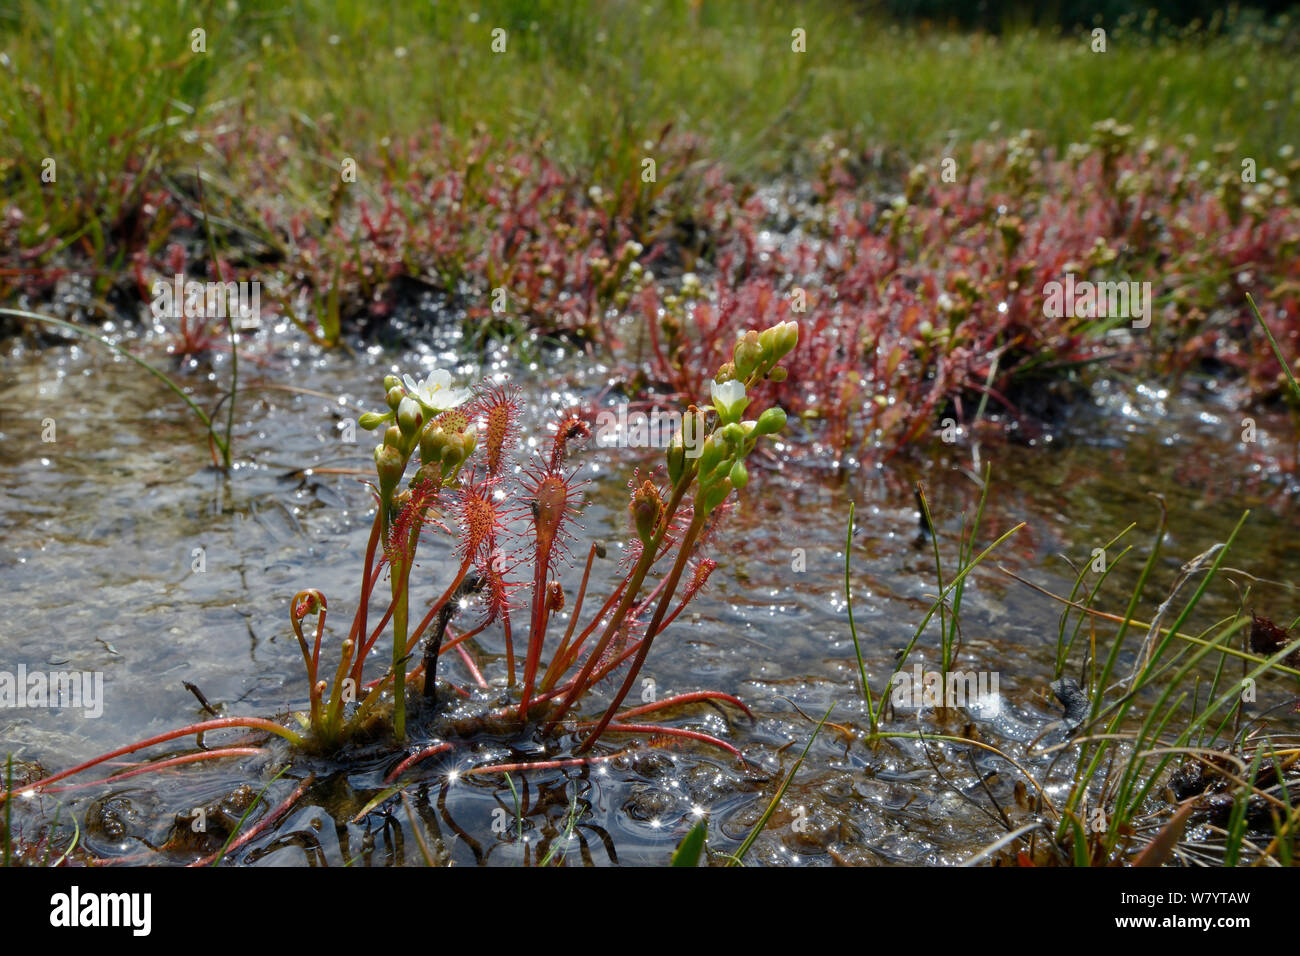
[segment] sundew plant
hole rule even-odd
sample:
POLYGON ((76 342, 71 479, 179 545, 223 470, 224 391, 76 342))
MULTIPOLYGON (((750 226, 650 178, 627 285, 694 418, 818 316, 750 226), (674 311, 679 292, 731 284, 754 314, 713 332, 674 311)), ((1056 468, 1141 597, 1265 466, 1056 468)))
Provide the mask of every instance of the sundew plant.
MULTIPOLYGON (((289 602, 289 620, 306 669, 305 707, 277 721, 261 717, 219 717, 156 735, 9 791, 7 797, 40 790, 121 756, 184 737, 235 727, 278 736, 302 753, 345 758, 347 744, 386 738, 400 759, 390 779, 427 757, 454 749, 458 741, 438 736, 439 660, 492 627, 504 636, 507 701, 484 709, 478 727, 535 728, 548 737, 562 731, 574 738, 576 762, 606 733, 643 733, 690 738, 741 756, 736 746, 705 732, 645 723, 652 712, 710 699, 749 711, 737 697, 706 689, 623 709, 658 634, 672 624, 706 583, 717 564, 701 553, 701 544, 749 482, 746 460, 763 438, 781 433, 787 418, 781 407, 751 408, 765 383, 786 378, 780 363, 798 344, 798 324, 787 322, 740 336, 731 360, 716 370, 707 401, 687 406, 662 468, 632 480, 627 518, 633 534, 622 574, 602 598, 592 569, 601 544, 591 544, 577 594, 566 595, 555 573, 567 556, 583 501, 571 459, 592 432, 581 416, 566 416, 556 423, 551 444, 514 470, 521 397, 512 385, 458 387, 442 369, 421 378, 388 376, 383 381, 387 411, 362 414, 359 424, 383 437, 374 450, 375 480, 369 485, 376 505, 348 633, 338 642, 325 626, 330 600, 320 589, 304 588, 289 602), (416 560, 423 540, 435 534, 452 537, 460 563, 449 580, 431 582, 416 560), (583 706, 598 683, 621 677, 611 698, 594 712, 583 706), (572 611, 562 632, 550 623, 571 601, 572 611), (373 663, 386 637, 391 651, 382 667, 373 663), (437 596, 424 605, 411 597, 430 586, 437 596)), ((249 753, 248 747, 208 748, 135 767, 128 774, 249 753)), ((466 668, 482 682, 477 666, 465 655, 466 668)), ((448 684, 451 694, 470 696, 464 689, 448 684)))

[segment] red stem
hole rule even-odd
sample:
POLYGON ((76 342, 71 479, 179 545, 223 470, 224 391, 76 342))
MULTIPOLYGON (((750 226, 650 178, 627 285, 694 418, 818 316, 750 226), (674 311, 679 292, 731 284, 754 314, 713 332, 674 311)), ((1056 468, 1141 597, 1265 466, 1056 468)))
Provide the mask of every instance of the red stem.
POLYGON ((724 701, 732 704, 744 711, 752 720, 754 716, 750 709, 738 698, 721 692, 709 691, 701 691, 681 694, 625 711, 616 716, 616 720, 623 721, 635 716, 640 716, 658 710, 681 704, 711 699, 724 701))
MULTIPOLYGON (((734 746, 716 737, 702 732, 673 727, 667 727, 651 724, 632 724, 608 723, 600 728, 601 732, 607 731, 616 732, 643 733, 683 737, 709 743, 724 749, 738 758, 743 759, 743 754, 734 746)), ((585 726, 590 725, 585 723, 578 726, 585 726)), ((584 748, 588 743, 583 743, 584 748)))
MULTIPOLYGON (((543 731, 549 733, 584 691, 593 683, 590 679, 592 671, 622 624, 644 581, 645 576, 660 557, 659 547, 668 535, 671 523, 693 478, 688 471, 677 484, 669 501, 664 510, 660 525, 650 543, 646 546, 638 565, 628 579, 624 588, 624 596, 596 646, 592 651, 566 697, 543 731)), ((683 555, 694 542, 690 531, 696 528, 695 519, 682 542, 683 555)), ((679 553, 679 561, 673 570, 680 576, 679 566, 683 559, 679 553)))
POLYGON ((232 756, 257 755, 264 753, 266 749, 255 747, 227 747, 180 756, 159 762, 149 763, 131 770, 120 772, 99 780, 48 788, 45 792, 56 793, 87 788, 114 782, 138 775, 164 769, 173 766, 232 756))
MULTIPOLYGON (((487 626, 487 621, 462 634, 457 635, 453 637, 449 637, 443 645, 441 650, 445 651, 459 644, 476 636, 484 631, 487 626)), ((447 633, 452 634, 450 626, 447 633)))
POLYGON ((620 598, 630 579, 630 575, 623 579, 609 596, 598 612, 594 615, 591 623, 587 625, 572 646, 568 649, 562 662, 551 679, 552 684, 574 665, 586 641, 599 625, 601 620, 607 615, 620 598))
POLYGON ((488 686, 480 671, 468 653, 464 648, 463 641, 456 643, 455 648, 460 655, 471 675, 481 689, 486 689, 488 686))
POLYGON ((553 769, 571 766, 583 766, 607 761, 623 754, 625 750, 612 754, 594 757, 562 759, 555 760, 501 764, 472 768, 461 772, 461 777, 494 773, 519 772, 528 770, 547 769, 553 769))
MULTIPOLYGON (((368 605, 373 587, 377 580, 381 568, 374 568, 373 577, 371 573, 378 542, 383 507, 381 503, 377 509, 366 551, 360 600, 350 637, 356 642, 367 633, 367 623, 368 605)), ((360 686, 365 655, 363 650, 354 662, 352 676, 355 686, 360 686)))
POLYGON ((568 652, 569 644, 580 615, 598 545, 593 543, 590 548, 584 572, 571 614, 569 624, 550 665, 544 673, 541 685, 542 689, 549 689, 558 676, 556 670, 568 652))
POLYGON ((614 699, 593 731, 578 748, 578 753, 586 750, 596 741, 612 719, 616 711, 631 689, 659 630, 690 554, 704 524, 704 516, 696 512, 688 530, 681 543, 677 559, 668 577, 668 584, 661 599, 631 667, 614 699))
POLYGON ((296 802, 314 781, 315 775, 310 773, 286 799, 248 831, 228 846, 200 860, 188 864, 189 867, 197 867, 206 866, 242 847, 271 826, 296 802))
POLYGON ((432 606, 408 640, 406 651, 408 654, 416 644, 423 633, 428 627, 437 614, 460 586, 469 570, 471 565, 469 556, 463 562, 456 577, 441 597, 432 606))
POLYGON ((400 762, 385 778, 384 783, 391 783, 405 770, 431 756, 451 750, 455 745, 449 742, 445 742, 426 747, 409 756, 400 762))
POLYGON ((508 609, 501 610, 508 663, 508 687, 514 688, 516 680, 516 666, 511 623, 508 609))
POLYGON ((74 767, 5 793, 0 793, 0 803, 12 796, 39 789, 113 759, 167 741, 213 730, 235 727, 248 727, 264 730, 283 737, 296 744, 301 744, 301 736, 270 720, 251 717, 232 717, 215 719, 193 724, 146 739, 98 756, 74 767))
POLYGON ((545 630, 548 616, 547 607, 546 579, 553 537, 539 548, 535 561, 532 615, 525 668, 524 681, 519 711, 520 720, 525 720, 530 705, 544 640, 545 630))

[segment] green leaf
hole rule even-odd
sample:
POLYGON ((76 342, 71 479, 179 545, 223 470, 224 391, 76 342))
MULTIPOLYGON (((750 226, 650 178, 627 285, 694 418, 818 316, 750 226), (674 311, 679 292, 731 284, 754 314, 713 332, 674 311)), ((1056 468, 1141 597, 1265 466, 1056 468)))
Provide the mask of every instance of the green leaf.
POLYGON ((1259 324, 1263 330, 1274 354, 1285 374, 1296 397, 1300 399, 1300 385, 1292 373, 1290 365, 1277 343, 1271 331, 1259 311, 1251 295, 1247 293, 1246 298, 1259 324))
POLYGON ((673 853, 671 860, 671 867, 696 867, 700 865, 700 859, 704 848, 707 831, 707 821, 701 819, 686 835, 673 853))

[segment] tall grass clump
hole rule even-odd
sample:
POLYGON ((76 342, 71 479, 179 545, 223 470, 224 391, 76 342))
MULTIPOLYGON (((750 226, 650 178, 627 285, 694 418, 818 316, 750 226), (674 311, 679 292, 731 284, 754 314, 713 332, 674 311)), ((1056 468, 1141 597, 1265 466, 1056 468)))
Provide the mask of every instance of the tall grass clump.
MULTIPOLYGON (((1269 730, 1274 716, 1296 707, 1296 694, 1266 707, 1253 707, 1265 691, 1300 678, 1300 639, 1247 607, 1248 590, 1236 612, 1195 630, 1190 625, 1197 607, 1230 567, 1224 563, 1249 514, 1243 515, 1227 539, 1185 563, 1149 621, 1136 616, 1163 549, 1165 526, 1163 508, 1153 544, 1122 615, 1097 610, 1094 601, 1103 581, 1132 548, 1127 546, 1086 589, 1081 585, 1089 566, 1079 572, 1069 595, 1057 598, 1063 605, 1052 691, 1064 708, 1064 716, 1041 734, 1032 756, 1047 763, 1038 777, 1040 828, 1030 826, 1015 838, 1026 842, 1021 862, 1059 861, 1078 866, 1126 864, 1149 866, 1176 860, 1185 864, 1288 863, 1293 856, 1300 809, 1290 795, 1297 785, 1295 735, 1269 730), (1058 807, 1044 799, 1043 787, 1064 783, 1067 790, 1058 807), (1094 633, 1098 621, 1118 625, 1108 647, 1094 633), (1089 618, 1094 631, 1085 645, 1078 644, 1079 627, 1089 618)), ((1110 548, 1132 529, 1131 525, 1106 545, 1110 548)))

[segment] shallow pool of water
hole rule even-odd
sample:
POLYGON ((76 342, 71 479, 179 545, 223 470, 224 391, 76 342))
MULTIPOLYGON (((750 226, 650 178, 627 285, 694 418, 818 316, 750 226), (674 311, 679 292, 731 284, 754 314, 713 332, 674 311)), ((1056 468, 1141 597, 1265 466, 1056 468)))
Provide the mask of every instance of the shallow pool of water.
MULTIPOLYGON (((185 863, 199 852, 153 852, 199 808, 235 826, 254 795, 267 791, 246 825, 314 773, 313 783, 285 816, 226 861, 235 865, 423 864, 422 836, 436 862, 464 865, 535 862, 662 864, 697 818, 708 817, 711 848, 731 853, 757 821, 828 706, 839 729, 826 728, 748 858, 749 862, 900 864, 960 863, 1003 834, 989 801, 1014 804, 1013 777, 996 758, 958 746, 898 741, 868 748, 853 733, 866 725, 845 601, 844 552, 849 500, 857 502, 852 557, 853 609, 867 670, 877 693, 938 592, 933 554, 919 527, 915 482, 925 483, 949 575, 963 525, 980 496, 971 473, 991 463, 993 480, 979 546, 1022 521, 1027 524, 971 576, 962 608, 960 666, 998 675, 1001 714, 967 713, 981 736, 1018 754, 1062 712, 1051 694, 1060 605, 1000 572, 998 565, 1062 594, 1073 576, 1062 554, 1080 564, 1132 521, 1135 552, 1112 575, 1099 606, 1120 614, 1145 558, 1163 496, 1171 530, 1138 617, 1149 616, 1183 564, 1227 536, 1246 508, 1252 512, 1228 563, 1254 576, 1252 603, 1284 623, 1297 614, 1291 582, 1300 563, 1294 501, 1295 424, 1283 414, 1253 413, 1258 441, 1241 443, 1242 418, 1217 388, 1185 384, 1174 395, 1130 381, 1096 386, 1093 401, 1033 445, 1007 443, 986 425, 976 457, 971 434, 882 463, 838 462, 797 427, 754 479, 708 552, 720 565, 688 613, 658 639, 642 676, 642 700, 706 688, 738 695, 755 711, 752 723, 733 709, 700 703, 662 715, 661 721, 718 735, 743 750, 744 763, 700 744, 608 735, 600 764, 479 777, 463 773, 481 762, 562 757, 571 741, 482 736, 420 766, 410 787, 358 818, 402 753, 379 748, 344 762, 265 755, 196 765, 23 801, 19 838, 65 847, 78 820, 81 854, 138 862, 185 863)), ((13 342, 0 359, 0 566, 5 594, 0 669, 102 673, 103 716, 50 707, 0 709, 0 751, 51 771, 204 716, 187 681, 225 714, 270 716, 305 706, 301 655, 287 621, 288 598, 308 586, 328 594, 334 627, 351 616, 373 505, 358 477, 327 469, 369 468, 372 438, 347 423, 381 403, 379 379, 392 368, 451 367, 460 379, 504 375, 524 387, 530 410, 524 438, 544 436, 546 417, 576 402, 597 400, 614 373, 543 348, 524 363, 491 356, 466 361, 456 334, 410 350, 333 353, 256 341, 242 358, 231 473, 214 469, 201 426, 161 384, 92 343, 36 349, 13 342)), ((586 448, 576 457, 587 503, 564 588, 573 595, 590 540, 610 542, 596 581, 614 581, 632 468, 658 463, 655 450, 586 448)), ((130 346, 169 368, 209 407, 228 378, 228 356, 177 366, 151 337, 130 346)), ((1237 610, 1238 596, 1222 578, 1195 617, 1204 624, 1237 610)), ((433 540, 422 549, 421 572, 441 581, 453 565, 449 542, 433 540)), ((485 676, 499 676, 503 639, 490 629, 473 651, 485 676)), ((937 666, 937 628, 929 628, 907 665, 937 666)), ((891 727, 935 727, 900 708, 891 727)), ((471 685, 463 663, 450 657, 444 676, 471 685)), ((1278 681, 1261 690, 1274 703, 1295 691, 1278 681)))

